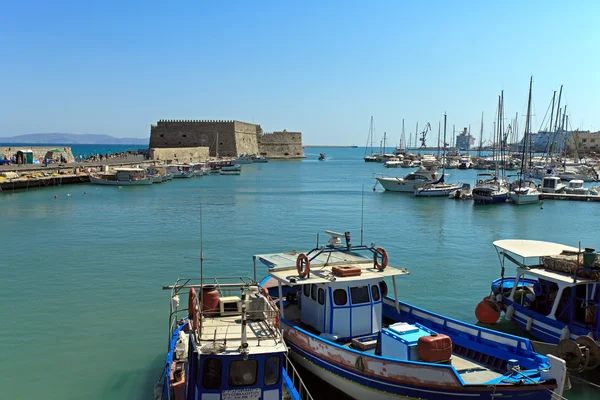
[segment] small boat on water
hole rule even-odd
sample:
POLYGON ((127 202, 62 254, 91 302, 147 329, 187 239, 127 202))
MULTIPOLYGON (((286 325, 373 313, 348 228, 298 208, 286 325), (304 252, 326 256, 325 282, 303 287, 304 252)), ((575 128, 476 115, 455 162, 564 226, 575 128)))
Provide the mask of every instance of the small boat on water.
POLYGON ((534 337, 553 346, 544 346, 567 360, 566 366, 570 372, 580 372, 587 369, 594 369, 600 367, 600 350, 598 346, 600 338, 600 265, 595 249, 582 249, 556 243, 531 240, 498 240, 493 243, 500 259, 501 277, 492 282, 490 295, 476 307, 480 310, 476 314, 479 320, 486 323, 495 323, 500 311, 505 312, 505 319, 512 322, 534 337), (512 265, 516 270, 516 275, 505 276, 505 272, 512 265), (490 313, 491 308, 497 308, 498 314, 490 313))
POLYGON ((376 180, 386 191, 405 192, 414 193, 414 190, 437 181, 437 166, 425 167, 421 166, 415 171, 411 172, 403 178, 395 177, 377 177, 376 180))
POLYGON ((463 184, 449 184, 444 182, 442 177, 438 182, 426 185, 414 190, 414 195, 417 197, 448 197, 459 189, 463 188, 463 184))
POLYGON ((167 168, 167 172, 177 179, 182 178, 191 178, 195 176, 195 173, 192 165, 188 164, 177 164, 175 165, 169 165, 167 168))
POLYGON ((477 175, 477 179, 476 184, 472 191, 472 198, 475 204, 490 204, 505 203, 509 196, 509 191, 506 182, 500 178, 499 178, 497 174, 481 173, 477 175))
POLYGON ((220 172, 221 175, 240 175, 241 173, 241 165, 237 164, 233 164, 235 165, 225 165, 221 167, 220 172))
POLYGON ((313 400, 287 356, 288 350, 281 333, 279 312, 275 303, 253 279, 241 277, 215 277, 201 279, 193 278, 177 280, 174 285, 162 287, 170 292, 170 303, 168 349, 163 371, 155 389, 155 398, 163 400, 214 399, 270 399, 313 400))
POLYGON ((89 175, 91 184, 118 186, 130 186, 149 185, 153 183, 152 178, 146 175, 146 170, 142 168, 116 168, 114 173, 94 174, 89 175))
POLYGON ((569 180, 568 186, 565 187, 564 192, 568 194, 587 195, 591 194, 590 193, 590 188, 585 187, 584 185, 584 181, 579 179, 574 179, 570 181, 569 180))
POLYGON ((562 396, 566 379, 565 361, 552 355, 546 356, 535 353, 529 340, 466 323, 409 304, 398 299, 400 279, 407 279, 409 271, 388 265, 388 255, 382 247, 350 244, 350 233, 324 232, 331 237, 325 245, 318 244, 308 252, 287 252, 254 256, 254 265, 265 264, 270 272, 261 282, 261 286, 267 289, 270 296, 278 301, 284 338, 290 350, 292 358, 314 375, 355 399, 374 399, 383 400, 403 398, 435 399, 462 398, 497 399, 502 398, 535 399, 549 399, 562 396), (391 280, 394 296, 388 295, 387 281, 391 280))
POLYGON ((511 201, 512 202, 517 205, 532 204, 539 203, 542 193, 542 192, 538 190, 537 185, 532 180, 526 179, 519 179, 518 181, 512 183, 512 189, 509 196, 511 201))
POLYGON ((458 169, 471 169, 473 168, 473 164, 470 156, 464 156, 460 158, 459 162, 458 169))
POLYGON ((319 161, 323 161, 326 160, 326 154, 324 153, 320 153, 319 157, 318 158, 319 161))

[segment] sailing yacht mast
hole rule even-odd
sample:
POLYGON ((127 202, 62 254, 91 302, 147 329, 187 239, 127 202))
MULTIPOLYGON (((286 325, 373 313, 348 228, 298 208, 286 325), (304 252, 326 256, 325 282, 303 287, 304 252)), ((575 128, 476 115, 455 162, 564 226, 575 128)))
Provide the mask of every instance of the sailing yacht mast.
POLYGON ((523 143, 523 148, 521 168, 521 176, 519 182, 519 188, 521 187, 524 176, 525 168, 527 162, 526 158, 527 154, 528 141, 530 132, 530 120, 531 102, 532 80, 531 76, 530 81, 528 100, 527 112, 525 125, 525 129, 523 143))
POLYGON ((441 122, 438 122, 438 127, 437 144, 437 156, 439 159, 440 153, 440 136, 441 126, 441 122))
POLYGON ((446 129, 447 119, 447 115, 445 112, 444 117, 444 128, 443 145, 442 166, 443 167, 441 179, 442 179, 442 182, 445 182, 445 175, 446 155, 446 129))
POLYGON ((478 154, 478 157, 481 157, 481 154, 483 142, 483 121, 484 113, 482 112, 481 122, 480 131, 480 142, 478 154))

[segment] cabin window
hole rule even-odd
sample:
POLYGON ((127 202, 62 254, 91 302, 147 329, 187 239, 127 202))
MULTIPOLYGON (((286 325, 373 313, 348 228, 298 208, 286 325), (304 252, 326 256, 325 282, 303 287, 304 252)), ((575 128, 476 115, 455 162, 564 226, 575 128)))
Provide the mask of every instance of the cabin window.
POLYGON ((370 302, 368 287, 369 286, 363 286, 359 287, 356 287, 350 288, 352 304, 361 304, 370 302))
POLYGON ((347 301, 347 295, 346 290, 342 289, 336 289, 333 294, 334 302, 335 305, 340 306, 346 305, 347 301))
POLYGON ((316 284, 312 284, 311 287, 311 296, 312 300, 317 300, 317 288, 316 284))
POLYGON ((266 359, 264 373, 264 385, 269 386, 277 384, 279 381, 281 369, 280 364, 280 356, 271 356, 266 359))
POLYGON ((221 387, 222 363, 220 359, 214 358, 209 358, 204 361, 204 364, 202 378, 202 384, 204 388, 209 389, 218 389, 221 387))
POLYGON ((255 385, 257 377, 258 360, 238 360, 231 362, 229 370, 229 385, 237 387, 244 386, 250 386, 255 385))
POLYGON ((325 304, 324 303, 324 290, 323 288, 319 288, 318 291, 318 303, 321 305, 325 304))
POLYGON ((372 285, 371 287, 372 297, 373 301, 379 301, 380 299, 380 294, 378 285, 372 285))
POLYGON ((309 297, 310 295, 310 285, 304 285, 303 288, 303 292, 305 297, 309 297))

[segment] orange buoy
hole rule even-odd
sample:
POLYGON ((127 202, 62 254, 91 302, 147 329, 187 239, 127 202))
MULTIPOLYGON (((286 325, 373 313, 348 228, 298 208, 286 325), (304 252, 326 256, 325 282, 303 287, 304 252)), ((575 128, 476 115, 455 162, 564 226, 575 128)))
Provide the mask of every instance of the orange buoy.
POLYGON ((501 312, 500 308, 498 304, 488 298, 484 298, 476 307, 475 311, 475 315, 478 321, 487 324, 495 324, 498 320, 500 316, 501 312))
POLYGON ((302 253, 298 255, 296 264, 297 270, 298 273, 300 278, 304 278, 308 276, 309 276, 310 270, 310 262, 308 258, 305 254, 302 253))

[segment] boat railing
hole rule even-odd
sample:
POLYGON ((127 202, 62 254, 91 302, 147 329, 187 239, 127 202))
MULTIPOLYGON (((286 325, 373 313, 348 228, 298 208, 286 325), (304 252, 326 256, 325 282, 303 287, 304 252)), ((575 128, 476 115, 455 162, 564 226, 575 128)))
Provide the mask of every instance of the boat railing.
POLYGON ((292 362, 289 358, 287 354, 285 354, 284 367, 291 381, 293 387, 298 393, 298 397, 302 400, 313 400, 313 398, 292 362))

